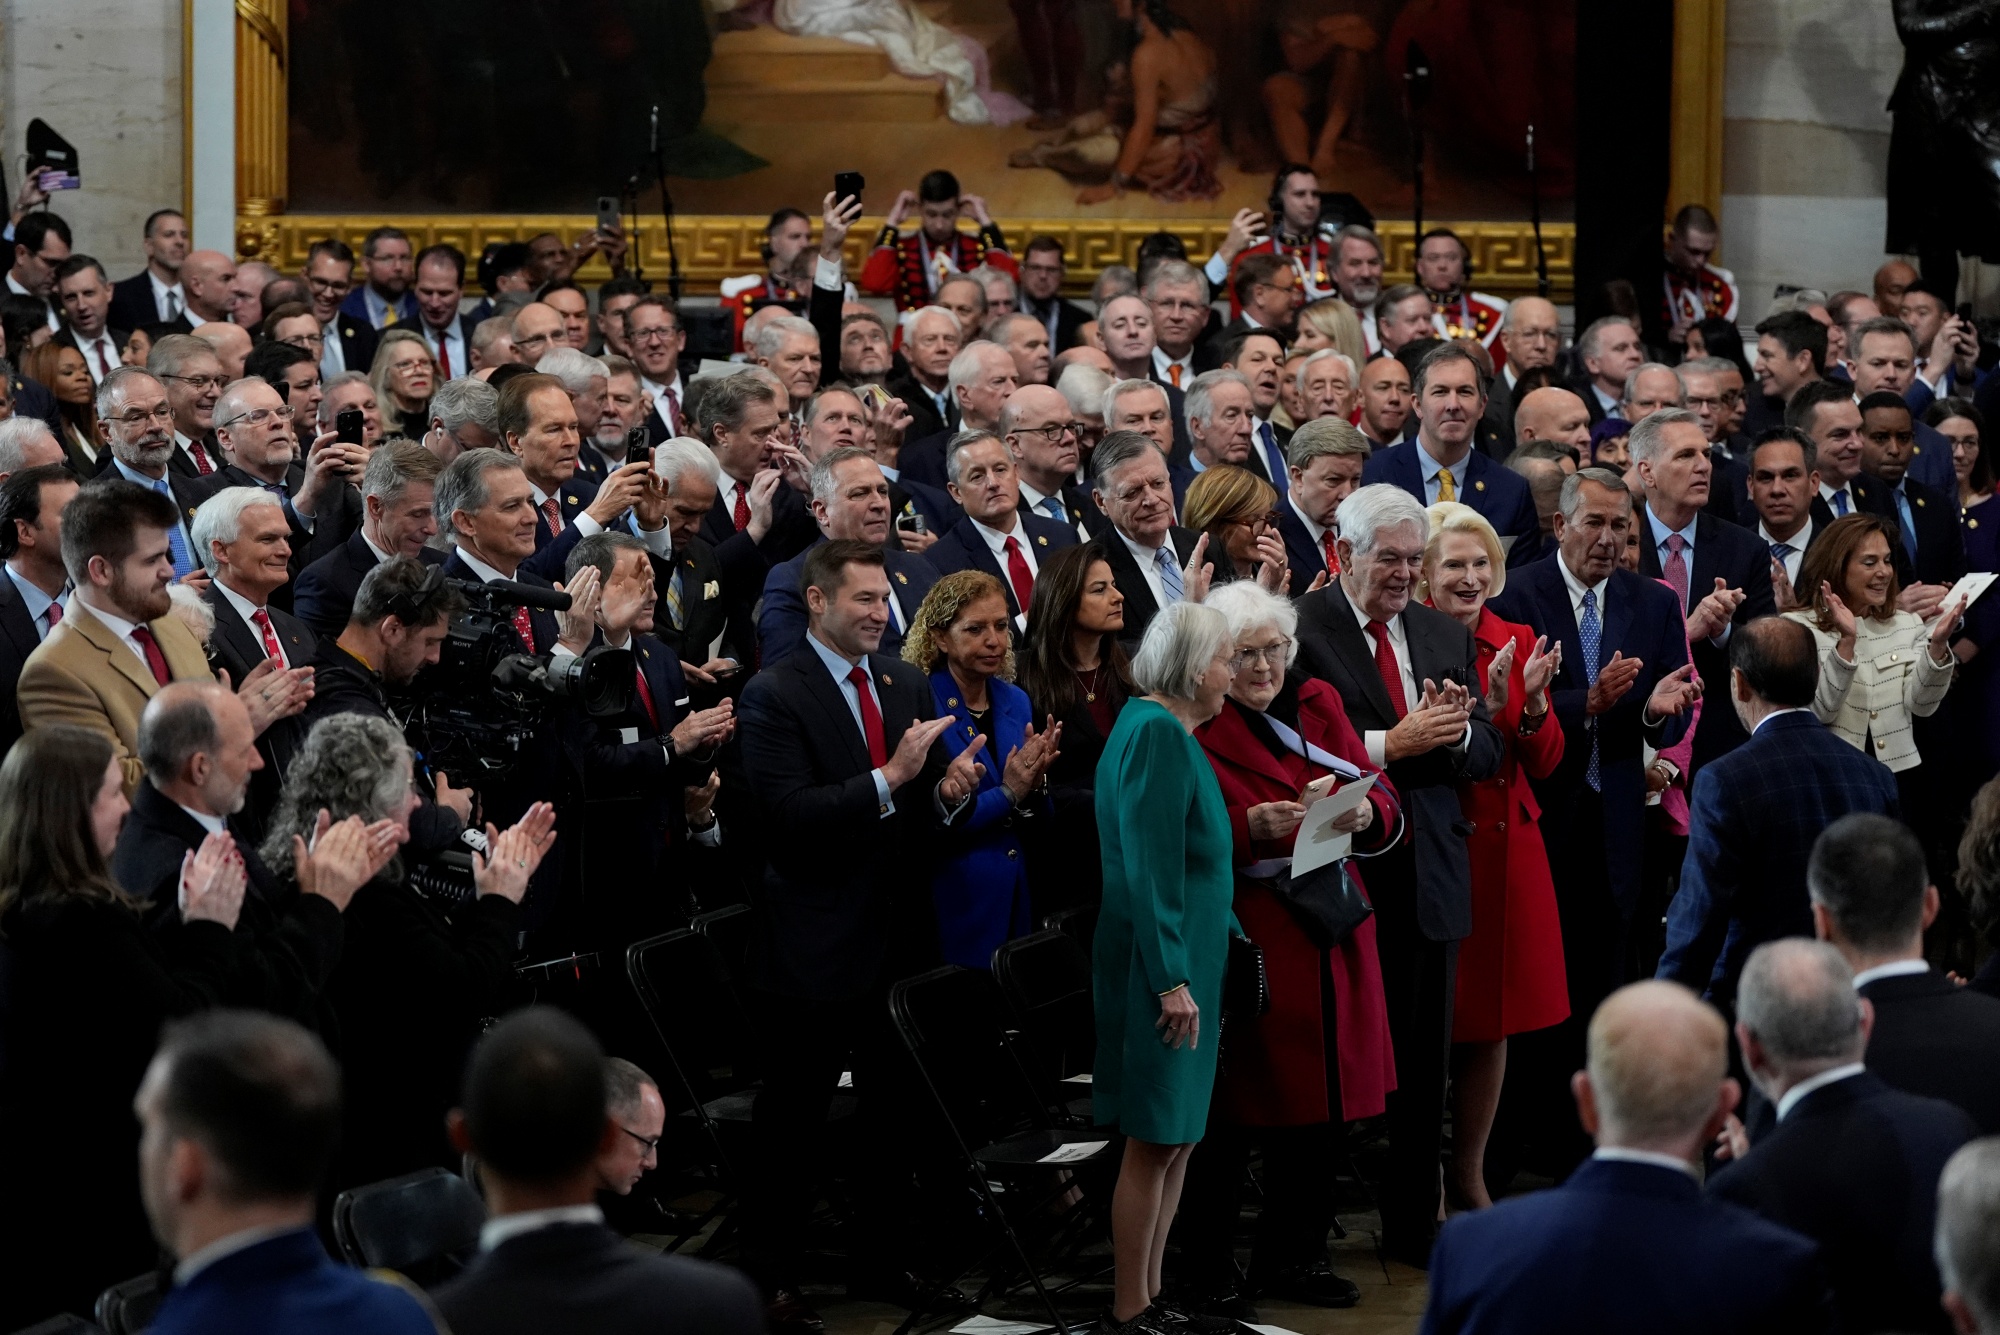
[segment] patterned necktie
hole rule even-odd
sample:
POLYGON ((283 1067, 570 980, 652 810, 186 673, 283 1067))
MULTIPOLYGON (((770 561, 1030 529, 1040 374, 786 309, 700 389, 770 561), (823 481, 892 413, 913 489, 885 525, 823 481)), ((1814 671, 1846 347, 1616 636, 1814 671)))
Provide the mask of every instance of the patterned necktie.
POLYGON ((48 630, 52 631, 63 620, 63 605, 58 601, 51 601, 45 612, 45 622, 48 630))
POLYGON ((1008 575, 1017 603, 1017 611, 1025 613, 1029 606, 1033 589, 1033 578, 1026 561, 1020 543, 1016 537, 1008 536, 1004 544, 1008 575))
POLYGON ((381 328, 387 329, 398 324, 400 318, 399 313, 394 303, 385 303, 381 328))
POLYGON ((92 345, 96 353, 100 372, 99 379, 110 374, 112 367, 106 353, 104 336, 101 337, 92 345))
MULTIPOLYGON (((1599 674, 1599 656, 1601 645, 1601 624, 1598 613, 1596 593, 1594 589, 1585 592, 1582 602, 1582 618, 1578 629, 1583 653, 1584 665, 1588 685, 1594 687, 1599 674)), ((1601 792, 1601 770, 1598 740, 1597 717, 1593 716, 1586 721, 1592 742, 1586 771, 1586 781, 1593 791, 1601 792)))
POLYGON ((677 394, 672 387, 667 387, 665 391, 667 406, 666 425, 672 435, 679 436, 681 432, 680 406, 677 394))
POLYGON ((251 618, 260 632, 267 657, 277 661, 281 667, 289 665, 274 631, 267 610, 260 608, 253 610, 251 618))
POLYGON ((1437 475, 1438 487, 1438 502, 1456 501, 1456 497, 1454 476, 1449 469, 1440 469, 1437 475))
POLYGON ((1332 529, 1323 531, 1322 543, 1328 577, 1338 576, 1340 572, 1337 550, 1337 539, 1332 529))
POLYGON ((1036 508, 1052 520, 1059 523, 1068 523, 1068 518, 1063 503, 1058 497, 1048 496, 1043 498, 1036 508))
POLYGON ((213 463, 208 454, 206 447, 200 440, 190 438, 187 449, 188 454, 193 461, 200 476, 211 476, 215 470, 213 463))
POLYGON ((164 322, 172 323, 178 321, 182 312, 182 306, 180 294, 170 289, 166 294, 167 309, 164 322))
POLYGON ((162 651, 149 627, 140 624, 132 629, 132 638, 141 648, 143 657, 158 685, 163 687, 170 683, 170 673, 162 651))
POLYGON ((1782 564, 1796 550, 1791 544, 1783 542, 1774 542, 1770 544, 1771 556, 1782 564))
POLYGON ((683 571, 677 566, 667 586, 666 601, 670 622, 677 631, 684 627, 684 608, 683 571))
POLYGON ((1668 554, 1663 566, 1663 575, 1678 595, 1683 615, 1687 615, 1689 599, 1689 572, 1685 556, 1686 540, 1680 533, 1668 534, 1665 540, 1668 554))
POLYGON ((747 497, 747 487, 739 484, 736 489, 736 497, 733 512, 732 520, 735 531, 741 532, 747 529, 751 516, 751 512, 747 497))
POLYGON ((1913 563, 1917 558, 1917 544, 1911 503, 1904 487, 1899 484, 1890 491, 1896 500, 1901 528, 1901 540, 1909 558, 1913 563))
POLYGON ((552 537, 559 535, 564 531, 564 525, 557 500, 552 496, 543 501, 540 508, 552 537))
POLYGON ((1260 425, 1259 432, 1267 462, 1270 478, 1280 497, 1287 496, 1289 488, 1289 480, 1285 457, 1276 440, 1274 428, 1267 422, 1260 425))
POLYGON ((1388 636, 1387 623, 1371 620, 1367 626, 1367 632, 1374 642, 1376 666, 1398 719, 1405 717, 1408 712, 1407 696, 1403 684, 1401 669, 1388 636))
POLYGON ((525 605, 515 608, 512 618, 513 626, 529 654, 533 654, 537 652, 531 615, 525 605))
MULTIPOLYGON (((176 501, 175 506, 177 514, 176 521, 168 530, 172 560, 177 578, 184 577, 195 568, 189 549, 184 527, 178 518, 179 506, 176 501)), ((153 489, 170 501, 174 500, 170 485, 164 477, 152 483, 153 489)))
POLYGON ((1185 588, 1182 574, 1177 564, 1175 554, 1170 545, 1164 545, 1156 551, 1156 563, 1167 602, 1178 602, 1185 598, 1185 588))
POLYGON ((856 691, 863 729, 872 768, 879 769, 885 765, 888 756, 882 718, 877 704, 870 690, 867 671, 864 665, 856 665, 847 676, 856 691))

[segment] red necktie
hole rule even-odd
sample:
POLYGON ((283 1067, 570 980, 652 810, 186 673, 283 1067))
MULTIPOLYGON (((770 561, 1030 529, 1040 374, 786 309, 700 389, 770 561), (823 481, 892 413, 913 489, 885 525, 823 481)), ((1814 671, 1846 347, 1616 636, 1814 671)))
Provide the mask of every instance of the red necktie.
POLYGON ((105 351, 104 342, 102 336, 93 346, 97 355, 101 376, 108 376, 112 368, 105 351))
POLYGON ((260 631, 267 657, 278 661, 281 666, 289 666, 268 615, 266 609, 256 609, 252 614, 252 619, 260 631))
POLYGON ((199 440, 191 438, 188 445, 188 452, 195 464, 199 475, 208 476, 214 472, 213 462, 208 457, 204 446, 199 440))
POLYGON ((51 631, 61 622, 63 615, 63 608, 59 601, 51 601, 45 614, 48 627, 51 631))
POLYGON ((666 424, 671 434, 677 436, 681 434, 680 411, 677 393, 669 386, 665 391, 668 409, 666 420, 666 424))
POLYGON ((1663 564, 1663 575, 1678 595, 1684 616, 1687 612, 1690 595, 1689 571, 1684 554, 1685 539, 1680 533, 1668 534, 1665 544, 1669 553, 1663 564))
POLYGON ((524 605, 516 608, 513 615, 513 626, 526 647, 528 653, 533 654, 537 652, 534 636, 532 620, 528 610, 524 605))
POLYGON ((750 522, 751 512, 747 497, 747 488, 740 483, 737 488, 733 516, 733 528, 739 532, 744 531, 750 522))
POLYGON ((1329 576, 1338 576, 1340 572, 1337 550, 1337 540, 1332 530, 1323 531, 1322 542, 1325 558, 1326 569, 1329 576))
POLYGON ((448 337, 440 335, 437 345, 437 354, 440 382, 447 381, 452 378, 448 349, 448 337))
POLYGON ((542 502, 540 507, 552 537, 563 533, 564 527, 558 502, 553 496, 542 502))
POLYGON ((1389 640, 1387 623, 1371 620, 1367 626, 1368 633, 1375 643, 1375 660, 1389 697, 1399 719, 1407 715, 1408 707, 1399 664, 1389 640))
POLYGON ((660 718, 642 667, 635 669, 637 697, 656 734, 660 731, 660 718))
POLYGON ((864 665, 856 665, 848 675, 848 680, 855 686, 863 728, 872 767, 878 769, 886 765, 887 753, 882 718, 869 686, 867 670, 864 665))
POLYGON ((148 627, 141 625, 134 627, 131 634, 134 641, 140 645, 147 663, 158 685, 163 687, 170 682, 170 673, 162 650, 148 627))
POLYGON ((1030 604, 1033 588, 1033 579, 1017 537, 1009 536, 1004 543, 1009 578, 1016 596, 1019 611, 1025 613, 1030 604))

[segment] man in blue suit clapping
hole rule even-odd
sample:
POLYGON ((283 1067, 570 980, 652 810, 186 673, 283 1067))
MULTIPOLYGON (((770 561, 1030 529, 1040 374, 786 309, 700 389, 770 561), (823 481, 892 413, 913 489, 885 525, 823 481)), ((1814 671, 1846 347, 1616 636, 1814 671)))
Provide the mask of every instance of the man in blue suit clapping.
POLYGON ((1458 1214, 1444 1225, 1432 1252, 1423 1335, 1511 1333, 1542 1335, 1795 1332, 1831 1330, 1832 1310, 1815 1243, 1740 1207, 1703 1197, 1696 1175, 1705 1148, 1736 1104, 1740 1088, 1726 1076, 1727 1031, 1721 1016, 1682 987, 1648 980, 1621 988, 1596 1011, 1589 1028, 1587 1069, 1572 1078, 1579 1117, 1596 1140, 1596 1152, 1562 1186, 1503 1201, 1488 1210, 1458 1214))
POLYGON ((248 1011, 211 1011, 169 1027, 135 1101, 143 1129, 140 1158, 142 1195, 157 1239, 178 1258, 172 1285, 149 1329, 156 1335, 244 1335, 256 1332, 319 1335, 365 1331, 387 1335, 434 1335, 441 1327, 426 1305, 408 1291, 329 1260, 314 1229, 315 1196, 332 1152, 341 1117, 339 1070, 319 1039, 292 1021, 248 1011))

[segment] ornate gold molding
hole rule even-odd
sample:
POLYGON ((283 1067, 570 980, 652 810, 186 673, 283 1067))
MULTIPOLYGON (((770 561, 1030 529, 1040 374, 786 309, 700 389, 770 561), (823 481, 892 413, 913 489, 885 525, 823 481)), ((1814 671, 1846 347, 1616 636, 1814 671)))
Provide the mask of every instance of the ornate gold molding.
MULTIPOLYGON (((595 228, 595 219, 580 215, 445 216, 439 215, 259 215, 246 208, 239 219, 237 248, 242 259, 261 259, 288 273, 302 268, 312 241, 335 236, 358 248, 367 231, 389 224, 408 232, 416 248, 448 242, 474 258, 491 241, 525 240, 542 232, 554 232, 569 241, 595 228)), ((1226 237, 1228 220, 1001 220, 1015 246, 1042 232, 1063 242, 1068 258, 1067 286, 1073 294, 1085 295, 1108 264, 1132 264, 1142 239, 1162 229, 1178 234, 1194 257, 1206 257, 1226 237)), ((683 215, 675 229, 689 295, 713 295, 724 277, 762 271, 763 216, 683 215)), ((1536 284, 1535 240, 1528 223, 1463 222, 1450 224, 1472 249, 1474 285, 1504 298, 1534 293, 1536 284)), ((1543 227, 1553 299, 1563 303, 1573 298, 1575 225, 1554 222, 1543 227)), ((1377 225, 1388 251, 1387 276, 1392 282, 1410 277, 1416 239, 1409 221, 1388 220, 1377 225)), ((635 239, 637 259, 661 289, 667 268, 664 224, 656 219, 643 223, 635 239)), ((850 275, 858 271, 879 225, 865 221, 847 238, 846 257, 850 275)), ((601 260, 594 259, 578 276, 589 283, 609 276, 601 260)))
POLYGON ((288 90, 287 79, 288 7, 285 0, 236 0, 236 181, 239 212, 253 216, 283 214, 288 192, 288 90))
POLYGON ((1668 216, 1685 204, 1700 204, 1720 216, 1722 199, 1723 115, 1727 0, 1676 0, 1670 119, 1670 178, 1667 205, 1668 216))

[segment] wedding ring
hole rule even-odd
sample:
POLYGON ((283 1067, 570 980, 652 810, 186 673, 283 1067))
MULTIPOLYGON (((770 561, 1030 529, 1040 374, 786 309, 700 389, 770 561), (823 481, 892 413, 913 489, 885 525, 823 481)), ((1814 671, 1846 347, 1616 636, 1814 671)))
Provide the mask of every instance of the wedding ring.
POLYGON ((528 860, 525 858, 517 858, 516 863, 517 867, 523 869, 527 868, 528 864, 528 860))

